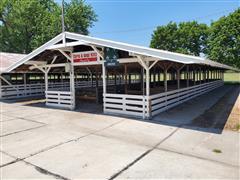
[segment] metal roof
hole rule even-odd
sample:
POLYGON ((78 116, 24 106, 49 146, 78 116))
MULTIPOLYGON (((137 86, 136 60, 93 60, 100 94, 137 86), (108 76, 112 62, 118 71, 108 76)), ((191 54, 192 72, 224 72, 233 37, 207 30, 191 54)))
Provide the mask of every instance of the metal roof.
POLYGON ((13 65, 6 69, 5 68, 5 72, 10 72, 14 69, 23 64, 37 55, 53 46, 57 43, 62 40, 63 36, 64 37, 68 39, 75 40, 74 44, 77 45, 79 41, 79 45, 84 44, 94 45, 98 46, 115 48, 116 49, 130 52, 139 55, 147 56, 155 58, 160 61, 165 60, 181 63, 186 64, 194 64, 205 65, 226 69, 237 71, 239 71, 239 70, 230 66, 223 64, 201 57, 194 56, 177 53, 151 48, 140 46, 125 43, 119 42, 103 39, 93 37, 74 33, 66 32, 60 34, 54 38, 38 48, 29 54, 13 65))
POLYGON ((0 72, 4 71, 11 66, 15 64, 19 61, 26 56, 26 54, 10 53, 4 52, 0 52, 0 72))

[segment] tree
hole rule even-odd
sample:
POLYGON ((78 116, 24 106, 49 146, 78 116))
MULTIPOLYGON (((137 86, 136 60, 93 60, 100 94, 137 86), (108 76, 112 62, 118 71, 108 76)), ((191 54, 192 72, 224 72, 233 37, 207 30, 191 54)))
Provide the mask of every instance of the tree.
POLYGON ((200 24, 195 21, 191 21, 193 22, 183 22, 179 24, 178 29, 178 47, 177 52, 188 54, 192 54, 193 55, 198 56, 206 51, 206 45, 208 34, 208 28, 206 24, 200 24))
POLYGON ((150 46, 150 47, 164 50, 168 50, 171 51, 176 52, 178 48, 178 28, 176 23, 171 22, 164 26, 158 26, 156 30, 153 32, 151 41, 150 46))
MULTIPOLYGON (((0 42, 1 51, 23 53, 28 53, 38 47, 58 34, 62 32, 61 25, 61 9, 60 5, 54 2, 54 0, 39 0, 35 1, 31 0, 0 0, 0 31, 1 29, 0 37, 1 41, 0 42)), ((73 0, 69 3, 66 3, 65 16, 66 30, 78 33, 88 34, 88 28, 92 27, 94 22, 97 20, 96 15, 90 5, 86 5, 83 0, 73 0)))
POLYGON ((72 0, 72 2, 68 4, 66 2, 66 18, 65 23, 66 21, 66 27, 67 31, 76 32, 87 35, 89 33, 88 28, 93 26, 93 21, 94 23, 97 19, 97 17, 93 10, 92 6, 85 4, 83 0, 72 0))
POLYGON ((240 68, 240 8, 237 9, 237 10, 227 16, 225 16, 216 21, 211 24, 210 33, 208 38, 208 42, 207 53, 208 58, 216 61, 240 68))
POLYGON ((202 53, 205 52, 206 41, 208 32, 208 27, 204 24, 200 24, 195 21, 191 22, 183 22, 178 25, 175 23, 170 22, 170 23, 165 26, 159 26, 153 33, 151 42, 150 47, 160 49, 176 52, 194 55, 199 56, 201 52, 202 53))

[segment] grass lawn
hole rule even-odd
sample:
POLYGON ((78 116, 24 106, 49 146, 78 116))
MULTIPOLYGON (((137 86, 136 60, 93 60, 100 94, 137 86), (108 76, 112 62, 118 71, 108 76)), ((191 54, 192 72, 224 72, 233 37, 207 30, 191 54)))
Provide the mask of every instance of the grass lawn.
POLYGON ((239 83, 240 85, 240 73, 232 72, 225 72, 224 75, 224 82, 229 83, 239 83))

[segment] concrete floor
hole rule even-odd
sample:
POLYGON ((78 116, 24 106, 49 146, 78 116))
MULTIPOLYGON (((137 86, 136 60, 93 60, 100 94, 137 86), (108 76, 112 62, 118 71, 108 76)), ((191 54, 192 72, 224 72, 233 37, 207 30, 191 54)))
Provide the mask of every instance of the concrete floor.
POLYGON ((214 178, 239 179, 239 132, 226 131, 216 132, 214 126, 208 127, 199 127, 194 125, 194 120, 216 103, 225 95, 232 96, 231 87, 225 86, 168 111, 157 116, 151 121, 145 121, 134 119, 79 112, 75 112, 24 105, 20 103, 1 102, 1 151, 0 153, 1 161, 0 171, 2 179, 25 179, 29 178, 40 179, 118 179, 133 178, 131 179, 148 178, 214 178), (220 153, 213 152, 213 149, 222 151, 220 153))

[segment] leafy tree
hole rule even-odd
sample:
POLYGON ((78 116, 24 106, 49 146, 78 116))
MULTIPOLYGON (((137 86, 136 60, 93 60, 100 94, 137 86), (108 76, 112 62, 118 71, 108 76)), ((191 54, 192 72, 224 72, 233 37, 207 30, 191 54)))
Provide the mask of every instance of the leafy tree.
POLYGON ((97 17, 93 10, 92 6, 85 4, 83 0, 72 0, 72 2, 68 4, 66 3, 65 7, 66 11, 66 18, 65 23, 66 21, 66 27, 67 31, 76 32, 87 35, 89 33, 88 28, 93 26, 93 21, 94 23, 97 19, 97 17))
POLYGON ((150 46, 154 48, 172 51, 181 53, 190 54, 198 56, 205 51, 206 39, 207 39, 208 29, 207 25, 203 24, 199 24, 195 21, 191 22, 183 22, 178 25, 175 23, 170 22, 170 23, 165 26, 159 26, 154 32, 152 36, 152 38, 150 46))
POLYGON ((152 35, 152 39, 150 45, 150 47, 164 50, 168 50, 171 51, 176 52, 178 48, 178 27, 176 23, 171 22, 164 26, 158 26, 156 30, 154 31, 152 35))
POLYGON ((204 53, 206 49, 205 50, 208 34, 208 28, 206 24, 199 24, 195 21, 191 21, 193 22, 183 22, 179 24, 178 29, 178 47, 177 52, 188 54, 191 54, 199 57, 200 53, 204 53))
POLYGON ((221 18, 217 21, 212 23, 211 26, 210 33, 208 39, 208 47, 207 54, 209 58, 213 60, 240 68, 240 8, 237 9, 237 10, 227 16, 225 16, 221 18))
MULTIPOLYGON (((3 51, 9 52, 28 53, 39 46, 52 38, 61 32, 61 6, 53 1, 55 0, 0 0, 0 31, 1 29, 0 38, 0 50, 3 51)), ((69 3, 66 3, 65 15, 66 21, 66 30, 84 34, 88 34, 88 28, 91 27, 96 20, 96 15, 90 5, 86 5, 83 0, 73 0, 69 3)))

